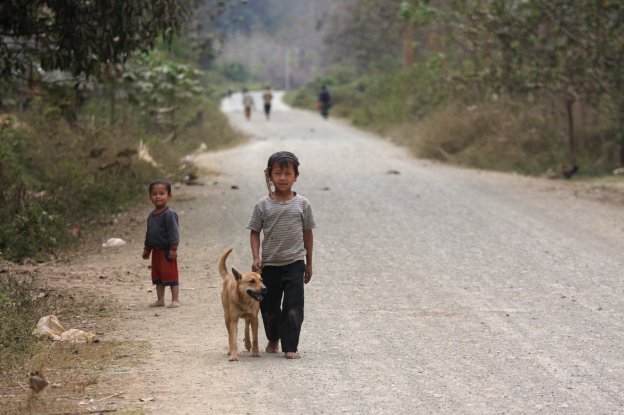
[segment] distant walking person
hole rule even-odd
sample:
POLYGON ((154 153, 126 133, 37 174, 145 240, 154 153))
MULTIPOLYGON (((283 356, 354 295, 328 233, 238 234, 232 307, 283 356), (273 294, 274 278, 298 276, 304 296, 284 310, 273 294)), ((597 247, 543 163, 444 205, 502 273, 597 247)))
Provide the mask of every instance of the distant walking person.
POLYGON ((318 106, 321 114, 326 120, 329 115, 329 110, 332 105, 332 99, 330 94, 325 85, 323 85, 318 95, 318 106))
POLYGON ((250 121, 252 108, 256 107, 255 106, 254 100, 251 94, 247 88, 243 88, 242 104, 243 104, 245 116, 248 121, 249 119, 250 121))
POLYGON ((263 93, 262 97, 264 102, 264 111, 267 121, 270 118, 271 104, 273 97, 270 86, 267 86, 267 87, 263 93))

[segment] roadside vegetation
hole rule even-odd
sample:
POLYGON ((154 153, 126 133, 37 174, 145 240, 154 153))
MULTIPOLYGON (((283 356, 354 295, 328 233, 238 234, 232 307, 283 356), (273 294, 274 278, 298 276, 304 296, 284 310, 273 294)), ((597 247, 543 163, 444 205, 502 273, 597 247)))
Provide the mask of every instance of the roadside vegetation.
MULTIPOLYGON (((551 100, 537 101, 519 97, 515 100, 499 98, 479 100, 462 99, 444 79, 427 66, 414 66, 411 70, 398 69, 394 72, 360 77, 339 72, 321 77, 297 91, 287 94, 286 100, 298 107, 314 110, 318 91, 323 83, 329 87, 333 98, 332 115, 348 119, 355 125, 372 130, 409 149, 417 157, 437 160, 463 166, 532 175, 544 175, 561 178, 561 168, 568 165, 569 150, 567 145, 566 116, 557 106, 558 102, 551 100)), ((591 176, 610 175, 620 164, 619 156, 620 145, 617 139, 618 128, 612 117, 614 109, 608 98, 595 107, 580 104, 575 113, 577 122, 575 134, 578 143, 575 152, 575 163, 580 167, 579 176, 591 176)))
MULTIPOLYGON (((231 129, 217 105, 232 81, 211 63, 216 52, 212 47, 210 27, 199 33, 192 20, 201 14, 184 0, 139 0, 116 8, 105 2, 67 0, 56 2, 6 2, 0 15, 0 223, 0 381, 0 398, 7 413, 74 413, 80 408, 76 399, 67 396, 82 396, 85 387, 96 383, 106 367, 134 363, 142 344, 106 342, 69 345, 37 339, 31 334, 40 317, 54 313, 69 327, 90 321, 99 326, 116 312, 87 291, 48 287, 47 276, 39 275, 37 264, 49 261, 62 262, 66 253, 94 240, 99 230, 110 221, 110 216, 146 199, 148 182, 157 177, 191 185, 200 174, 191 160, 196 152, 227 147, 242 141, 243 137, 231 129), (42 368, 57 379, 54 401, 29 400, 28 375, 42 368)), ((222 13, 221 4, 207 2, 201 6, 203 13, 222 13)))
POLYGON ((170 58, 163 52, 154 52, 129 62, 122 76, 107 84, 79 83, 77 94, 73 84, 33 93, 22 115, 6 112, 0 116, 0 180, 5 184, 0 191, 0 213, 3 223, 0 233, 0 256, 10 260, 47 260, 69 244, 78 242, 101 214, 114 213, 145 196, 145 185, 151 178, 162 177, 177 181, 197 174, 191 162, 181 163, 181 158, 199 149, 213 149, 228 145, 241 139, 229 128, 215 101, 221 91, 208 89, 211 84, 203 72, 170 58))
POLYGON ((516 2, 446 1, 408 0, 397 7, 396 3, 353 0, 346 3, 327 36, 331 56, 335 58, 335 68, 287 97, 293 104, 312 109, 321 84, 327 84, 335 100, 332 114, 350 119, 356 125, 373 129, 411 149, 416 156, 472 167, 553 177, 592 176, 605 175, 624 165, 624 125, 622 121, 622 93, 621 66, 624 50, 621 36, 624 6, 613 2, 542 1, 516 2), (376 27, 377 40, 370 36, 376 27))

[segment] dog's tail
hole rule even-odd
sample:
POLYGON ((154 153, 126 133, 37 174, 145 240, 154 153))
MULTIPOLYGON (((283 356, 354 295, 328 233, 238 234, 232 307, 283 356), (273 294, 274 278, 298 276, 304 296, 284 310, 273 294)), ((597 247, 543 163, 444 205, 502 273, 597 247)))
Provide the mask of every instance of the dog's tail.
POLYGON ((226 265, 226 260, 229 254, 232 252, 233 248, 230 248, 224 252, 221 256, 218 263, 220 275, 224 278, 228 273, 226 265))

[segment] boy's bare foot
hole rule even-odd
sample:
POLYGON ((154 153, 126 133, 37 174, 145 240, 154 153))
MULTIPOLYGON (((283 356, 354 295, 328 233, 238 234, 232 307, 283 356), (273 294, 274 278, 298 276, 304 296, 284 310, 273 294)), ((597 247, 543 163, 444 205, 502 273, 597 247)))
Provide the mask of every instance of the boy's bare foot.
POLYGON ((171 308, 181 307, 180 306, 180 305, 179 301, 173 301, 166 307, 171 308))
POLYGON ((268 353, 277 353, 279 349, 279 344, 277 341, 273 342, 269 341, 266 347, 265 351, 268 353))
POLYGON ((161 307, 165 306, 165 305, 164 301, 161 301, 159 300, 149 304, 149 307, 161 307))
POLYGON ((286 352, 285 355, 286 358, 289 359, 299 359, 302 357, 296 352, 286 352))

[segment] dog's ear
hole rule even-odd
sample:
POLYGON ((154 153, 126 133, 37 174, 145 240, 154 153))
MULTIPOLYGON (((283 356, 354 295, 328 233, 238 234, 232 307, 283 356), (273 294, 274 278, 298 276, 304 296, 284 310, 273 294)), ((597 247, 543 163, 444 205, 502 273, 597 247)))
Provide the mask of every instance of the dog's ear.
POLYGON ((232 273, 236 281, 240 281, 242 279, 242 275, 234 268, 232 268, 232 273))

